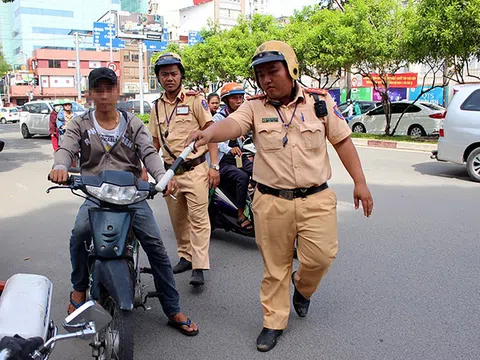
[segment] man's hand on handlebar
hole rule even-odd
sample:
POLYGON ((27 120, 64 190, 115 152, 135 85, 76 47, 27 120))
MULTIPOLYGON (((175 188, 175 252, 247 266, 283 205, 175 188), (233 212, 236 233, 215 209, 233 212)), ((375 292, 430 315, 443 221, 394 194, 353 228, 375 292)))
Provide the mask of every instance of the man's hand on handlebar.
POLYGON ((178 189, 178 183, 172 178, 169 182, 165 191, 163 195, 165 197, 172 195, 174 195, 178 189))
POLYGON ((196 141, 194 145, 194 149, 193 152, 196 153, 197 149, 202 146, 206 145, 210 142, 211 136, 206 135, 205 131, 201 131, 197 130, 197 131, 192 132, 185 143, 185 147, 189 146, 191 142, 196 141))
POLYGON ((50 181, 54 183, 62 185, 67 183, 68 177, 68 171, 63 169, 59 169, 55 170, 51 170, 49 177, 50 181))

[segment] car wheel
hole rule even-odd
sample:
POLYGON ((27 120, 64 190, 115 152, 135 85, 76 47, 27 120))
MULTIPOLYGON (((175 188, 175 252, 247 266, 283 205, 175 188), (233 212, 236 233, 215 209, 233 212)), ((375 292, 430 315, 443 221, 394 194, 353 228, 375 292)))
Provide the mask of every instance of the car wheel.
POLYGON ((470 154, 467 159, 467 171, 472 180, 477 181, 475 182, 480 182, 480 147, 475 149, 470 153, 470 154))
POLYGON ((2 124, 6 124, 7 122, 5 118, 1 118, 0 121, 2 124))
POLYGON ((32 136, 26 124, 22 124, 21 131, 22 135, 24 139, 31 138, 32 136))
POLYGON ((426 136, 426 133, 422 126, 418 125, 412 125, 409 129, 408 131, 408 135, 414 137, 426 136))
POLYGON ((352 126, 352 131, 356 133, 366 133, 366 130, 364 125, 360 123, 357 123, 352 126))

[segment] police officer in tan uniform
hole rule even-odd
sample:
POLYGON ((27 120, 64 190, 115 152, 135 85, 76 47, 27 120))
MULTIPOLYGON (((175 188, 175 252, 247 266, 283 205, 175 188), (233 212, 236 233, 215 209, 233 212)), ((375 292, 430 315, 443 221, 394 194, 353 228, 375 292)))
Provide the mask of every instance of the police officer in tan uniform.
POLYGON ((204 131, 195 131, 187 140, 197 139, 199 148, 210 142, 215 143, 240 136, 252 130, 257 151, 254 163, 253 178, 258 183, 253 202, 256 240, 264 262, 264 270, 260 296, 264 314, 263 329, 257 339, 257 349, 262 352, 271 350, 287 325, 290 311, 290 280, 294 284, 293 306, 300 317, 306 317, 310 303, 310 299, 336 256, 338 242, 337 238, 336 195, 327 185, 331 172, 327 148, 327 140, 332 144, 354 181, 354 200, 356 209, 361 201, 365 216, 370 216, 373 208, 373 201, 356 150, 350 137, 350 130, 330 95, 325 91, 318 89, 305 89, 296 81, 299 75, 297 58, 292 48, 283 42, 269 41, 258 47, 252 62, 256 80, 264 94, 250 99, 227 118, 204 131), (298 239, 298 257, 300 265, 297 271, 292 273, 292 267, 295 239, 298 239))
MULTIPOLYGON (((179 262, 172 271, 178 273, 193 269, 190 284, 196 286, 204 285, 204 278, 203 271, 210 268, 209 259, 210 225, 208 211, 208 189, 216 187, 219 183, 218 149, 216 144, 210 144, 199 148, 196 154, 191 154, 183 165, 178 169, 174 178, 179 188, 174 190, 174 197, 165 197, 177 241, 179 262), (211 168, 207 166, 205 155, 210 150, 211 168)), ((157 101, 152 109, 149 126, 157 151, 161 148, 166 170, 170 167, 183 150, 185 140, 192 131, 204 129, 214 122, 206 101, 200 93, 186 91, 181 84, 185 71, 180 56, 173 53, 165 53, 159 57, 155 65, 155 74, 165 91, 157 101)))

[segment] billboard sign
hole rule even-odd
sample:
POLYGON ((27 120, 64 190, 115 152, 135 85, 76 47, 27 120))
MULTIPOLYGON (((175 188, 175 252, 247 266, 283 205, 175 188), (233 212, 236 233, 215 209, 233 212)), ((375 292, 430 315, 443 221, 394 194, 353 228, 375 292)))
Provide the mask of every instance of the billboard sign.
POLYGON ((101 22, 94 22, 93 27, 93 44, 96 46, 106 48, 110 48, 110 43, 112 46, 112 48, 120 49, 125 47, 125 42, 117 38, 116 37, 115 25, 111 23, 101 22))
POLYGON ((157 40, 159 41, 163 39, 164 29, 164 20, 162 16, 145 14, 133 13, 123 11, 119 11, 116 16, 117 30, 118 37, 123 38, 151 40, 157 40))
POLYGON ((203 41, 203 39, 199 31, 189 31, 188 36, 188 45, 190 46, 195 45, 203 41))
MULTIPOLYGON (((387 76, 389 88, 417 88, 418 77, 418 73, 401 73, 399 74, 395 74, 387 76)), ((373 87, 372 81, 367 77, 363 77, 362 86, 365 87, 373 87)), ((371 74, 374 80, 378 84, 382 84, 380 77, 376 74, 371 74)))

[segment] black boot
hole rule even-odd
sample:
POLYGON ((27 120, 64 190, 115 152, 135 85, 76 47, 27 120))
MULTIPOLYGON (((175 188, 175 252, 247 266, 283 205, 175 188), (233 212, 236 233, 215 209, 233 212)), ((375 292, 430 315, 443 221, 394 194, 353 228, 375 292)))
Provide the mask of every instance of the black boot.
POLYGON ((197 286, 205 285, 204 284, 204 279, 203 270, 193 270, 190 282, 190 285, 197 286))
POLYGON ((296 272, 292 272, 292 282, 294 286, 294 290, 293 301, 294 308, 299 317, 305 317, 307 316, 310 303, 310 300, 305 298, 295 287, 294 276, 296 272))
POLYGON ((283 333, 283 330, 276 330, 265 328, 264 327, 257 339, 257 350, 261 352, 267 352, 274 348, 276 346, 278 337, 283 333))
POLYGON ((173 269, 173 273, 175 274, 182 273, 184 272, 192 269, 192 263, 184 258, 182 257, 178 263, 173 269))

